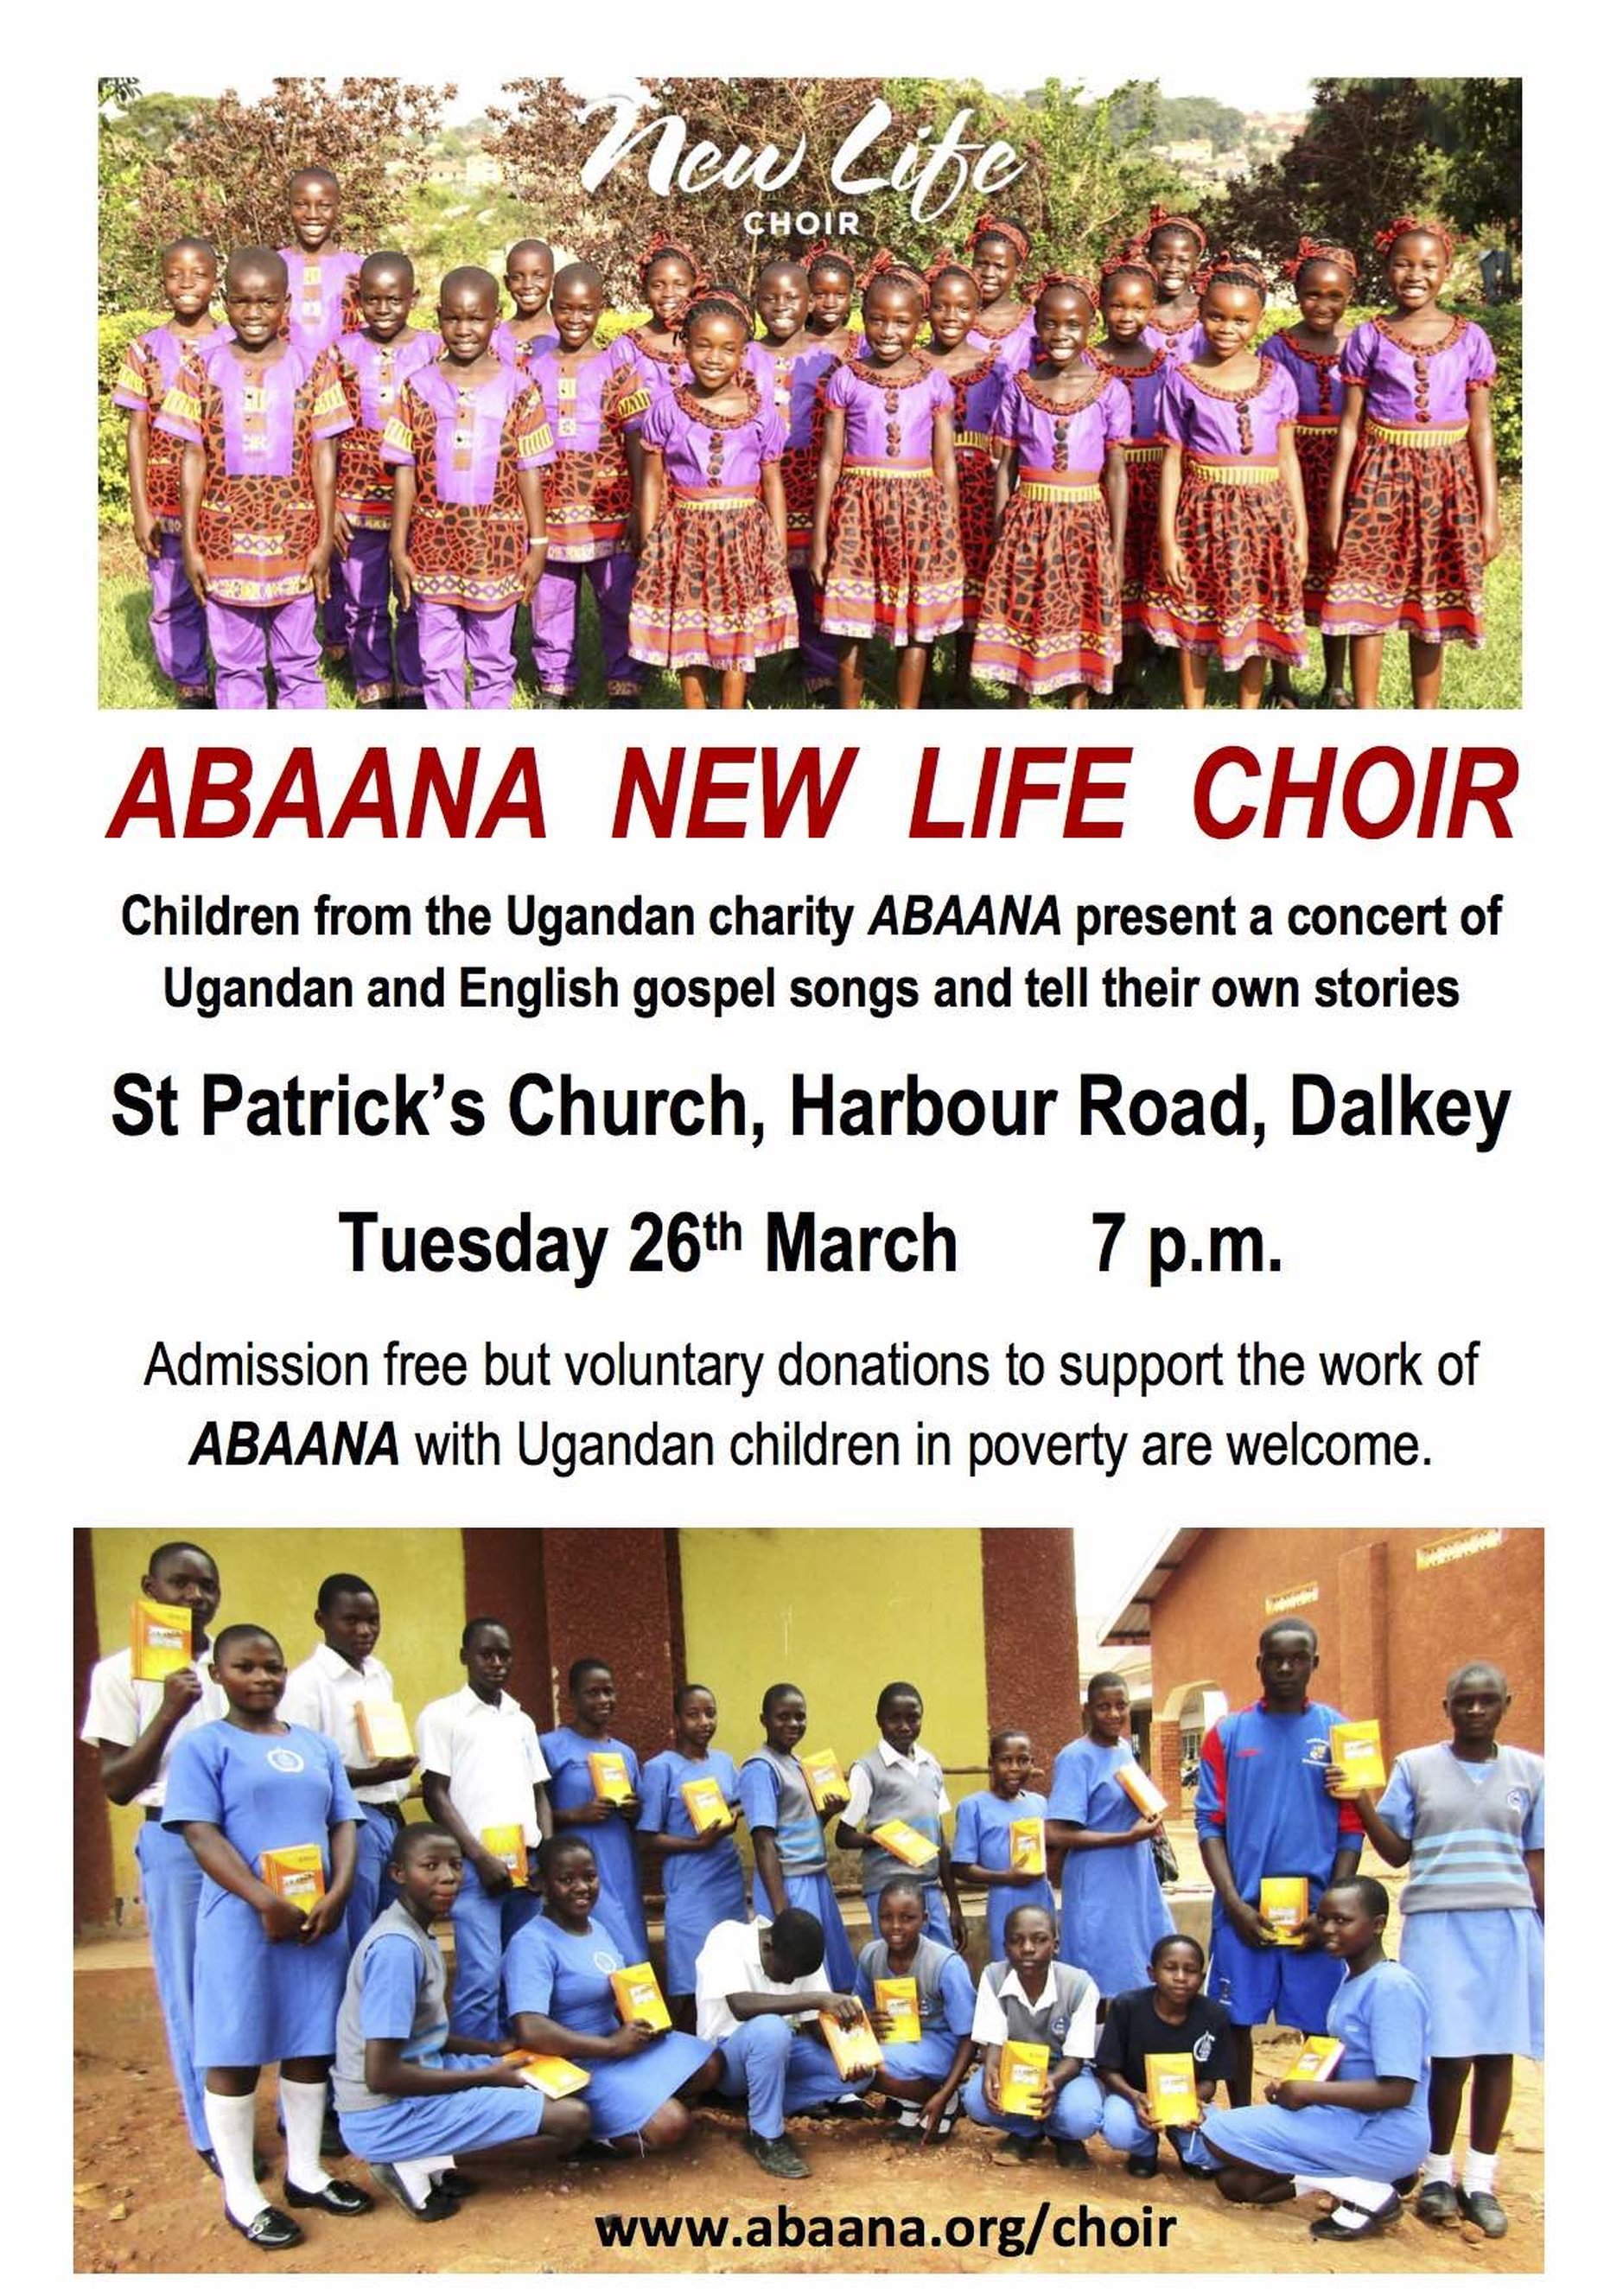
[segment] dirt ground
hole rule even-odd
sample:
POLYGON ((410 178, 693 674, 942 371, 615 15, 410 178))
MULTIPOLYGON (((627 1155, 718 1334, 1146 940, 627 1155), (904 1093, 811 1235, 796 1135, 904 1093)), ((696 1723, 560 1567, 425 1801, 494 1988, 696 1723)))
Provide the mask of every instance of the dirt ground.
MULTIPOLYGON (((358 2224, 307 2216, 306 2244, 279 2259, 259 2256, 223 2221, 218 2186, 190 2151, 172 2090, 160 2018, 143 1954, 127 1948, 76 1972, 74 2229, 78 2270, 142 2272, 546 2272, 807 2270, 1002 2272, 1075 2268, 1266 2273, 1302 2270, 1517 2273, 1543 2267, 1543 2083, 1538 2070, 1521 2065, 1499 2189, 1512 2222, 1509 2237, 1490 2244, 1406 2220, 1377 2240, 1332 2247, 1307 2238, 1316 2203, 1307 2199, 1271 2210, 1230 2208, 1207 2185, 1183 2177, 1163 2147, 1164 2173, 1152 2183, 1134 2181, 1096 2137, 1087 2173, 1062 2172, 1051 2161, 1019 2173, 992 2168, 993 2135, 964 2124, 947 2146, 902 2157, 877 2128, 844 2121, 791 2124, 814 2176, 793 2185, 769 2177, 742 2152, 737 2119, 703 2111, 683 2152, 645 2161, 578 2161, 544 2175, 466 2161, 482 2186, 452 2220, 420 2228, 386 2201, 358 2224), (725 2246, 713 2252, 689 2243, 656 2251, 604 2248, 595 2227, 600 2215, 730 2215, 725 2246), (783 2204, 789 2237, 810 2234, 819 2215, 922 2219, 923 2248, 788 2245, 777 2237, 783 2204), (1081 2209, 1117 2225, 1111 2247, 1058 2248, 1053 2234, 1081 2209), (1031 2258, 999 2253, 1025 2236, 1046 2202, 1043 2230, 1031 2258), (751 2237, 742 2218, 760 2211, 773 2244, 734 2245, 751 2237), (1147 2209, 1158 2246, 1143 2245, 1147 2209)), ((260 2143, 275 2166, 266 2188, 278 2198, 281 2153, 274 2120, 274 2082, 261 2085, 260 2143)), ((1258 2072, 1283 2072, 1292 2045, 1271 2033, 1258 2036, 1258 2072)))

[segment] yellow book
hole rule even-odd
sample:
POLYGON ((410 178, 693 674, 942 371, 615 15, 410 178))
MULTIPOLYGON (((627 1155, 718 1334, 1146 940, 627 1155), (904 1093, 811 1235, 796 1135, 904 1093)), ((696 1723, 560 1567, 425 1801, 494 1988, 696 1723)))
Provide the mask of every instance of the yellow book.
POLYGON ((635 1799, 635 1791, 624 1757, 616 1752, 588 1753, 587 1765, 596 1798, 611 1802, 624 1802, 635 1799))
POLYGON ((589 2086, 589 2071, 561 2057, 517 2049, 504 2053, 504 2062, 518 2065, 521 2080, 550 2099, 561 2099, 589 2086))
POLYGON ((1111 1774, 1116 1782, 1143 1817, 1160 1817, 1168 1807, 1168 1800, 1136 1760, 1130 1759, 1111 1774))
POLYGON ((318 1844, 309 1843, 264 1851, 259 1859, 260 1874, 266 1886, 281 1898, 308 1911, 323 1895, 324 1889, 324 1867, 322 1849, 318 1844))
POLYGON ((717 1823, 731 1826, 736 1824, 734 1816, 716 1778, 707 1776, 683 1784, 679 1791, 696 1833, 701 1833, 717 1823))
POLYGON ((1160 2128, 1196 2125, 1201 2118, 1194 2058, 1189 2052, 1145 2054, 1145 2091, 1152 2115, 1160 2128))
POLYGON ((922 2038, 916 1979, 877 1977, 874 1980, 875 2009, 885 2013, 889 2021, 885 2038, 893 2043, 916 2043, 922 2038))
POLYGON ((184 1606, 161 1603, 145 1597, 137 1597, 132 1605, 130 1641, 132 1678, 136 1681, 161 1682, 173 1673, 191 1666, 193 1659, 193 1613, 184 1606))
POLYGON ((375 1763, 412 1756, 414 1752, 404 1709, 398 1701, 357 1701, 355 1711, 360 1742, 369 1762, 375 1763))
POLYGON ((1002 2110, 1005 2114, 1042 2119, 1040 2098, 1047 2081, 1050 2066, 1050 2052, 1045 2045, 1008 2040, 1001 2046, 999 2080, 1002 2110))
POLYGON ((610 1972, 610 1978, 618 2009, 624 2023, 640 2022, 657 2031, 671 2030, 672 2021, 651 1964, 644 1963, 610 1972))
POLYGON ((1261 1881, 1258 1903, 1262 1919, 1277 1943, 1299 1949, 1306 1942, 1300 1933, 1308 1918, 1308 1884, 1305 1876, 1266 1877, 1261 1881))
POLYGON ((831 1748, 797 1758, 815 1808, 820 1816, 834 1806, 842 1806, 850 1800, 844 1772, 831 1748))
POLYGON ((894 1855, 913 1867, 921 1868, 935 1864, 939 1857, 938 1846, 906 1821, 893 1819, 882 1823, 872 1829, 874 1838, 884 1844, 894 1855))
POLYGON ((1339 2040, 1326 2036, 1304 2037, 1303 2046, 1285 2078, 1307 2081, 1326 2081, 1332 2079, 1345 2053, 1345 2045, 1339 2040))
POLYGON ((1345 1773, 1340 1797, 1349 1799, 1365 1791, 1380 1792, 1387 1783, 1378 1720, 1333 1724, 1332 1727, 1332 1761, 1345 1773))
POLYGON ((505 1865, 515 1883, 522 1886, 528 1879, 528 1855, 522 1825, 513 1824, 481 1828, 480 1839, 484 1847, 505 1865))
POLYGON ((820 2012, 817 2019, 840 2075, 847 2078, 864 2071, 881 2070, 883 2060, 881 2049, 865 2013, 859 2023, 849 2028, 842 2027, 830 2013, 820 2012))
POLYGON ((1010 1825, 1010 1869, 1025 1874, 1041 1878, 1045 1871, 1045 1824, 1041 1817, 1023 1817, 1012 1820, 1010 1825))

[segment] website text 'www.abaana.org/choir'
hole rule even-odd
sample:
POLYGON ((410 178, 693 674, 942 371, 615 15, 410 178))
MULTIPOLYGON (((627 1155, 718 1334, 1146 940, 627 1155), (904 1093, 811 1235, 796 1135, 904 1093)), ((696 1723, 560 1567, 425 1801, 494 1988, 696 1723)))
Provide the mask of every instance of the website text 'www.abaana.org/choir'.
POLYGON ((741 2214, 599 2215, 594 2220, 598 2242, 604 2250, 769 2250, 871 2252, 896 2250, 976 2251, 1009 2259, 1083 2250, 1168 2249, 1179 2218, 1176 2212, 1150 2206, 1104 2212, 1083 2202, 1057 2208, 1046 2198, 1028 2214, 987 2211, 954 2213, 937 2224, 919 2213, 818 2212, 781 2204, 741 2214))

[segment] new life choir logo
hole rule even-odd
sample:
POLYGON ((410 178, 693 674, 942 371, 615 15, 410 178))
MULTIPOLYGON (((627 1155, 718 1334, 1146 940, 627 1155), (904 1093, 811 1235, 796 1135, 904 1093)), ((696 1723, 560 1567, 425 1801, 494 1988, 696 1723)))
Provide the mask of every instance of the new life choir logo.
MULTIPOLYGON (((829 168, 828 190, 857 200, 889 189, 909 193, 910 214, 919 225, 937 221, 966 195, 980 199, 1002 193, 1025 173, 1029 164, 1004 140, 976 141, 973 111, 965 107, 939 134, 927 126, 916 128, 887 165, 884 141, 895 118, 890 105, 877 98, 840 145, 829 168)), ((592 193, 622 164, 645 166, 648 186, 661 198, 697 193, 720 186, 772 195, 790 192, 807 158, 804 135, 786 152, 775 144, 735 145, 730 153, 709 139, 691 140, 685 118, 675 112, 643 120, 638 99, 620 94, 593 101, 580 113, 583 125, 606 111, 612 119, 580 173, 583 188, 592 193)), ((749 237, 854 236, 862 227, 854 208, 752 208, 742 219, 742 231, 749 237)))

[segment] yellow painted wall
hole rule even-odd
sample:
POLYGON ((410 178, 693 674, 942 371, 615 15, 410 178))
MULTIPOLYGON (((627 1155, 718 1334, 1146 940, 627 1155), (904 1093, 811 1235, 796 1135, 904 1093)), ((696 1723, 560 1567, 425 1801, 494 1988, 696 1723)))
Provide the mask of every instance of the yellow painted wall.
MULTIPOLYGON (((466 1610, 461 1529, 222 1529, 168 1533, 150 1529, 94 1530, 92 1535, 99 1644, 104 1653, 127 1645, 129 1607, 152 1551, 170 1536, 196 1539, 220 1564, 223 1596, 215 1628, 249 1620, 266 1627, 282 1640, 290 1666, 308 1656, 319 1638, 312 1617, 319 1582, 332 1570, 354 1571, 374 1586, 382 1612, 381 1654, 393 1672, 398 1694, 412 1719, 428 1701, 459 1687, 465 1678, 456 1653, 466 1610)), ((111 1809, 115 1890, 127 1902, 135 1900, 138 1878, 132 1847, 140 1813, 111 1809)))
POLYGON ((888 1531, 849 1529, 710 1529, 679 1532, 685 1647, 689 1675, 716 1690, 720 1717, 718 1742, 740 1761, 760 1742, 760 1694, 773 1681, 795 1680, 808 1701, 808 1749, 831 1744, 846 1765, 876 1742, 876 1694, 888 1681, 903 1677, 917 1684, 925 1704, 923 1741, 945 1767, 972 1767, 976 1775, 947 1779, 954 1802, 984 1784, 988 1730, 980 1531, 972 1529, 888 1531))

